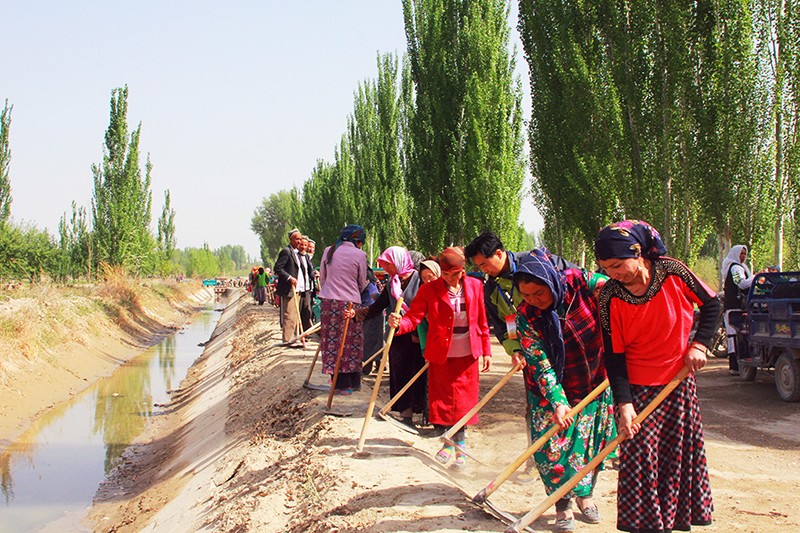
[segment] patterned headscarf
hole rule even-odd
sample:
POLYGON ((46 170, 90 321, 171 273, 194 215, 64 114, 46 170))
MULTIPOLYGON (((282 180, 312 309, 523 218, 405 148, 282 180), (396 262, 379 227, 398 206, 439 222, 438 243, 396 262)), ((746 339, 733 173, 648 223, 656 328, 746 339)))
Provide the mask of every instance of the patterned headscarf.
MULTIPOLYGON (((391 277, 389 285, 391 295, 398 301, 403 294, 400 277, 415 271, 414 266, 410 253, 405 248, 398 246, 393 246, 386 249, 378 258, 378 263, 388 263, 393 265, 397 271, 397 274, 391 277)), ((404 311, 408 311, 408 306, 404 301, 402 307, 404 311)))
POLYGON ((601 229, 595 242, 595 255, 598 260, 637 258, 643 256, 648 259, 655 259, 666 254, 666 249, 657 231, 646 222, 638 220, 624 220, 605 227, 601 229))
POLYGON ((466 264, 466 260, 463 248, 461 247, 455 247, 451 246, 444 249, 439 256, 439 264, 442 271, 464 270, 466 264))
POLYGON ((330 264, 331 261, 336 250, 343 242, 350 242, 354 244, 360 243, 364 243, 366 239, 366 232, 364 228, 358 225, 352 224, 343 228, 340 235, 335 244, 330 250, 325 259, 326 264, 330 264))
POLYGON ((527 274, 535 278, 537 282, 548 287, 553 296, 554 301, 551 307, 539 310, 528 304, 522 305, 519 310, 533 325, 535 329, 543 332, 543 340, 546 347, 546 353, 559 381, 562 380, 565 363, 565 348, 560 320, 556 311, 564 300, 566 282, 564 273, 555 269, 546 252, 539 249, 534 249, 519 259, 514 276, 514 283, 517 287, 521 277, 517 274, 527 274))

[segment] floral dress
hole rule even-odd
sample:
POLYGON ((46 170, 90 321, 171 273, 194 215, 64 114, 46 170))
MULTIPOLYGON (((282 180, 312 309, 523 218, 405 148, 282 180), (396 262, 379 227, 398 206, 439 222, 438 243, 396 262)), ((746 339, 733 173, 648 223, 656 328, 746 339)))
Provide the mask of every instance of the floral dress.
MULTIPOLYGON (((570 427, 556 434, 533 455, 548 495, 574 476, 614 438, 613 401, 610 388, 607 389, 579 413, 570 427)), ((526 374, 526 387, 530 409, 531 437, 534 442, 552 426, 552 415, 557 405, 570 405, 545 352, 541 336, 528 322, 523 315, 517 314, 517 324, 522 348, 529 370, 526 374)), ((593 476, 589 475, 582 479, 568 496, 586 497, 592 493, 593 476)))

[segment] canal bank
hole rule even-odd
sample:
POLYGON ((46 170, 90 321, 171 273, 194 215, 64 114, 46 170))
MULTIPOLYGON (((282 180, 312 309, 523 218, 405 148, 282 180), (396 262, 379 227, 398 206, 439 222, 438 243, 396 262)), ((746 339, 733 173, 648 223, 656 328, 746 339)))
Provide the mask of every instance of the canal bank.
POLYGON ((101 377, 110 375, 114 370, 180 327, 193 314, 214 298, 214 293, 197 282, 179 283, 151 281, 121 288, 121 284, 78 287, 41 286, 33 288, 26 294, 6 296, 0 304, 0 437, 0 448, 8 445, 31 426, 32 421, 56 406, 82 392, 101 377))

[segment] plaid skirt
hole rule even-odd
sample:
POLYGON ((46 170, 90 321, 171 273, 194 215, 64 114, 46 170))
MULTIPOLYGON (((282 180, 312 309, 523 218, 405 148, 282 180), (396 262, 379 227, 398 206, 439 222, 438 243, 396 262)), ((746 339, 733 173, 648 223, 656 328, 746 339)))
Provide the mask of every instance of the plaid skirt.
MULTIPOLYGON (((699 407, 694 376, 688 376, 642 424, 640 432, 632 439, 622 442, 618 487, 618 529, 624 531, 645 529, 689 531, 691 525, 710 525, 713 508, 699 407)), ((663 387, 631 385, 634 406, 638 414, 658 394, 663 387)))
MULTIPOLYGON (((321 341, 322 373, 333 375, 341 344, 345 321, 343 313, 349 302, 326 299, 321 299, 321 341)), ((363 351, 363 323, 350 320, 347 330, 339 371, 341 373, 361 372, 363 351)), ((361 308, 361 305, 354 304, 353 309, 361 308)))

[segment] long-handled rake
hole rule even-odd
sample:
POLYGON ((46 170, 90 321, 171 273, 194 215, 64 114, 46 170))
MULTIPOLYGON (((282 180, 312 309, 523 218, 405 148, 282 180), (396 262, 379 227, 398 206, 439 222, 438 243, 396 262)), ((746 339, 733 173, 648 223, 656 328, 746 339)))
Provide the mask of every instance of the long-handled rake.
MULTIPOLYGON (((577 485, 581 479, 593 471, 622 441, 626 439, 627 435, 617 435, 605 448, 566 483, 553 492, 545 501, 509 526, 505 531, 509 533, 518 532, 529 525, 577 485)), ((683 367, 676 375, 661 391, 633 420, 633 424, 639 424, 650 415, 677 386, 689 375, 690 371, 688 367, 683 367)))
POLYGON ((313 325, 305 331, 300 334, 287 341, 283 341, 272 344, 269 349, 283 346, 287 346, 301 340, 305 342, 305 338, 313 334, 318 332, 321 328, 321 324, 320 323, 313 325))
POLYGON ((300 293, 295 293, 293 300, 294 300, 295 304, 296 320, 295 333, 297 339, 301 340, 304 349, 306 345, 306 341, 304 335, 303 337, 302 321, 300 313, 300 306, 299 302, 300 298, 300 293))
POLYGON ((303 387, 309 389, 314 390, 318 390, 328 392, 330 388, 328 385, 318 385, 310 383, 311 376, 321 349, 322 344, 320 343, 318 346, 313 358, 308 374, 303 384, 303 387))
MULTIPOLYGON (((334 372, 331 381, 330 389, 326 408, 324 412, 335 416, 351 416, 353 412, 347 411, 336 411, 332 409, 332 403, 339 372, 342 357, 346 341, 346 337, 350 321, 349 315, 345 320, 339 350, 335 364, 334 372)), ((353 306, 352 302, 347 305, 346 310, 348 311, 352 310, 353 306)))
MULTIPOLYGON (((562 428, 557 424, 553 424, 547 431, 534 442, 514 461, 508 466, 490 483, 473 497, 474 502, 480 504, 487 503, 487 498, 501 485, 524 463, 562 428)), ((582 400, 571 409, 566 416, 575 418, 577 415, 609 386, 609 382, 607 378, 593 390, 582 400)))
POLYGON ((523 367, 523 363, 519 362, 510 369, 475 406, 471 409, 454 425, 439 438, 449 445, 452 446, 472 459, 481 462, 476 458, 452 440, 452 437, 481 409, 500 391, 517 371, 523 367))
MULTIPOLYGON (((354 456, 363 456, 363 449, 366 437, 366 432, 369 422, 372 418, 373 412, 379 391, 386 364, 388 360, 388 355, 396 329, 397 328, 390 328, 386 343, 383 350, 383 354, 380 360, 378 371, 373 390, 365 417, 361 432, 354 456)), ((398 298, 394 312, 399 314, 403 302, 403 298, 398 298)))
POLYGON ((382 419, 391 423, 404 430, 414 434, 419 434, 419 431, 412 427, 398 421, 391 416, 387 416, 387 414, 391 408, 428 368, 430 364, 426 361, 422 368, 412 377, 378 413, 378 416, 382 419))

